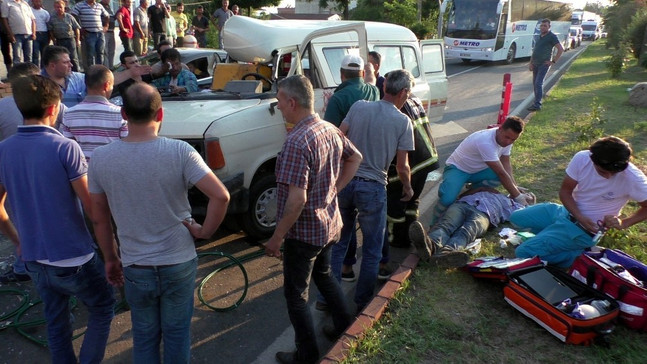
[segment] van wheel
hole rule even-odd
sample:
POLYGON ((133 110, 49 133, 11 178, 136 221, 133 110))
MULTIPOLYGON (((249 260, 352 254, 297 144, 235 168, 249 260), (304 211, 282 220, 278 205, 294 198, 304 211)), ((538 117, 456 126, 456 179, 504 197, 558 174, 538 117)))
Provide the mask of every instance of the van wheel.
POLYGON ((514 61, 516 53, 516 45, 514 44, 512 44, 509 49, 506 58, 505 63, 508 64, 512 64, 514 61))
POLYGON ((276 226, 277 210, 277 191, 275 175, 273 173, 264 175, 255 180, 250 188, 250 204, 247 212, 241 215, 240 221, 243 231, 250 237, 256 239, 263 239, 271 236, 276 226))

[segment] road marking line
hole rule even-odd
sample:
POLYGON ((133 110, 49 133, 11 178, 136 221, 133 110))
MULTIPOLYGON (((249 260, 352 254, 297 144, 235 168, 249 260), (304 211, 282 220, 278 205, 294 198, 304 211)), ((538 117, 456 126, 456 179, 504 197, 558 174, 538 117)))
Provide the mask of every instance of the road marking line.
POLYGON ((449 75, 447 77, 448 79, 465 73, 478 69, 478 68, 482 67, 482 65, 480 66, 474 67, 460 72, 455 74, 449 75))
POLYGON ((457 123, 453 121, 449 121, 447 122, 435 123, 431 123, 432 134, 435 139, 446 136, 449 136, 457 134, 467 133, 469 131, 462 127, 457 123))

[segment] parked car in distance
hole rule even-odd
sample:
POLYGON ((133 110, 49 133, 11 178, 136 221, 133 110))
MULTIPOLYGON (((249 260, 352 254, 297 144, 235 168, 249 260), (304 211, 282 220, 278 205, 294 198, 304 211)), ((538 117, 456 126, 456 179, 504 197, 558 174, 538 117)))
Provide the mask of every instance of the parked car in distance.
POLYGON ((580 46, 582 41, 582 28, 580 27, 570 27, 569 31, 570 43, 570 48, 576 48, 580 46))

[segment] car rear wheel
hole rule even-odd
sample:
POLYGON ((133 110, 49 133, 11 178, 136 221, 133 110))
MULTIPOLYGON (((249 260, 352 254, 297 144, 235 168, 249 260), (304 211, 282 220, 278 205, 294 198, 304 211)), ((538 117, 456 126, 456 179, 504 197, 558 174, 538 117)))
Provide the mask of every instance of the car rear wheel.
POLYGON ((277 194, 276 179, 274 174, 266 174, 254 180, 250 189, 250 203, 248 211, 241 215, 240 221, 243 231, 250 237, 257 239, 263 239, 271 236, 276 226, 277 210, 277 194))

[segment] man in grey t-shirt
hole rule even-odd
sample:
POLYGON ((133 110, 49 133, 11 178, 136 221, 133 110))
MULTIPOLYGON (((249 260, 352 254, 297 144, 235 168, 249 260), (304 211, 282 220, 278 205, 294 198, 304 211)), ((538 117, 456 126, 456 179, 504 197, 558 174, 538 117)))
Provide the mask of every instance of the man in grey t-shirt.
POLYGON ((223 220, 229 200, 228 192, 197 152, 186 142, 159 137, 158 133, 163 117, 161 98, 156 89, 146 83, 136 83, 128 88, 123 97, 122 116, 128 121, 129 135, 125 138, 95 149, 89 171, 89 180, 96 237, 103 253, 108 281, 115 286, 125 285, 126 299, 130 306, 133 331, 133 362, 144 363, 159 361, 159 341, 164 340, 164 362, 190 362, 190 324, 193 311, 193 289, 197 266, 194 238, 209 239, 223 220), (192 221, 187 191, 193 184, 209 198, 206 217, 203 226, 192 221), (117 226, 120 243, 120 260, 110 220, 111 213, 117 226))
POLYGON ((333 247, 331 265, 336 279, 341 280, 341 267, 357 217, 362 231, 363 243, 362 261, 355 296, 358 311, 368 304, 373 295, 380 260, 382 256, 386 219, 386 197, 387 169, 396 156, 398 174, 403 186, 403 201, 408 201, 413 195, 410 179, 410 170, 408 162, 408 151, 414 150, 413 128, 408 117, 399 111, 406 101, 414 84, 413 76, 405 69, 389 72, 385 82, 385 95, 382 100, 373 102, 359 101, 353 104, 340 127, 364 157, 355 176, 347 186, 338 193, 339 206, 343 221, 343 227, 339 243, 333 247))
POLYGON ((229 0, 222 0, 222 7, 217 9, 213 14, 212 20, 214 24, 218 30, 219 34, 219 48, 224 49, 223 39, 222 34, 222 30, 225 23, 230 17, 234 16, 233 12, 228 9, 229 4, 229 0))

